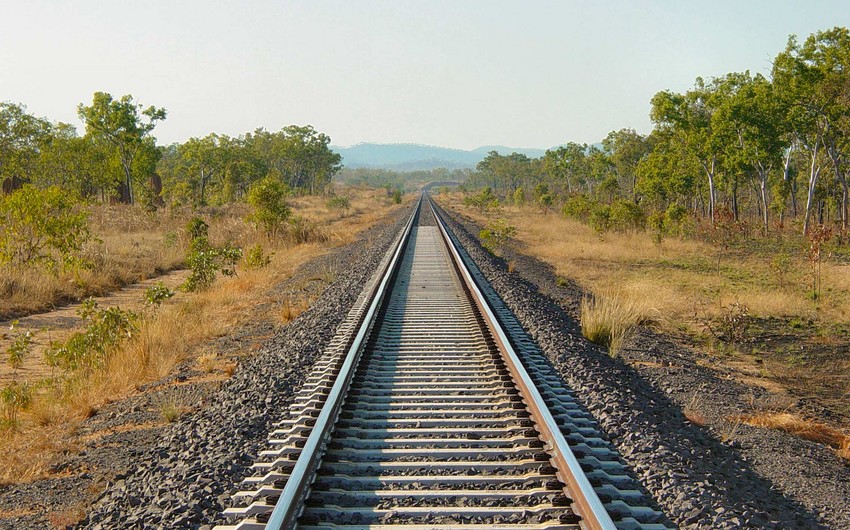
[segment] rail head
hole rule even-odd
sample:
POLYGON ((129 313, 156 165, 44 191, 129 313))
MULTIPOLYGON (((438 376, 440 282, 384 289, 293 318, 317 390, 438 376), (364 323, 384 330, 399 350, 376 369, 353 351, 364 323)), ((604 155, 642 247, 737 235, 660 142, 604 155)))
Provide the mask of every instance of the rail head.
POLYGON ((304 502, 322 457, 325 445, 331 434, 338 415, 343 403, 374 320, 378 313, 391 279, 399 264, 400 259, 422 204, 421 195, 394 248, 389 251, 394 254, 381 274, 381 278, 372 293, 368 309, 358 327, 357 333, 349 346, 340 369, 301 452, 294 466, 266 525, 266 530, 290 530, 296 527, 298 518, 304 506, 304 502))
POLYGON ((568 492, 575 503, 578 513, 582 518, 582 525, 589 530, 616 530, 616 526, 589 481, 540 393, 516 352, 489 303, 465 263, 451 237, 445 224, 429 196, 427 201, 455 265, 472 296, 474 302, 479 309, 497 344, 504 360, 529 408, 542 439, 549 446, 554 467, 558 470, 558 478, 568 486, 568 492))

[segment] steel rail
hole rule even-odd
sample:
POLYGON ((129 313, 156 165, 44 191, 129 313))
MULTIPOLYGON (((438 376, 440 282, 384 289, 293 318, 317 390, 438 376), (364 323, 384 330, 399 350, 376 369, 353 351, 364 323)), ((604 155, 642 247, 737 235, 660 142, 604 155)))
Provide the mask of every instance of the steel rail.
POLYGON ((552 456, 552 464, 558 471, 558 478, 567 486, 567 492, 576 504, 576 512, 583 518, 582 523, 590 530, 616 530, 614 523, 589 481, 536 386, 515 351, 486 298, 481 291, 457 249, 440 215, 429 197, 427 201, 432 210, 445 243, 450 252, 455 267, 470 292, 475 303, 488 326, 508 368, 531 413, 543 441, 548 444, 547 450, 552 456))
POLYGON ((397 271, 401 256, 407 244, 412 227, 422 205, 422 195, 417 204, 397 244, 392 258, 384 271, 380 282, 373 291, 370 306, 361 323, 357 334, 349 347, 333 385, 287 481, 278 501, 266 525, 267 530, 292 530, 297 524, 297 520, 304 507, 304 500, 308 494, 316 470, 320 464, 323 451, 332 431, 370 331, 388 288, 391 279, 397 271))

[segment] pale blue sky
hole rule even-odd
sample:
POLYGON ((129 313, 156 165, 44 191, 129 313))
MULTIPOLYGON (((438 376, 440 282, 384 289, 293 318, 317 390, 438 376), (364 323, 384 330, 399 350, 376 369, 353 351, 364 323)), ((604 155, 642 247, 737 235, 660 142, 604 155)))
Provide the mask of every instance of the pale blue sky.
POLYGON ((626 127, 649 132, 649 100, 659 89, 686 90, 697 76, 711 77, 733 71, 769 72, 771 59, 784 48, 789 33, 804 37, 818 30, 850 25, 850 3, 843 1, 471 1, 133 1, 0 1, 0 100, 25 103, 31 113, 78 124, 75 108, 99 89, 117 95, 132 93, 141 103, 167 107, 170 116, 154 132, 163 144, 215 131, 235 135, 263 126, 274 131, 287 124, 311 124, 330 135, 337 146, 365 142, 409 142, 463 148, 494 144, 544 148, 569 141, 596 142, 611 130, 626 127))

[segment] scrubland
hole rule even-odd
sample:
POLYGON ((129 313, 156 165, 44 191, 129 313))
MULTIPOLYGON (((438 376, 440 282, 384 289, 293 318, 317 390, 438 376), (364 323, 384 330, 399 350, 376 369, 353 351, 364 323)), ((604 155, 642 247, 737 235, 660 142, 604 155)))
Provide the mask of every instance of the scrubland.
POLYGON ((755 426, 778 428, 832 445, 847 458, 850 439, 846 435, 850 420, 850 258, 840 244, 825 246, 819 265, 809 260, 810 241, 791 229, 777 229, 768 235, 749 234, 723 239, 699 234, 710 230, 699 226, 687 237, 657 237, 648 231, 600 232, 553 209, 546 210, 536 205, 502 206, 490 210, 464 205, 462 193, 441 193, 437 201, 487 227, 501 220, 516 229, 513 238, 518 251, 537 258, 553 267, 559 285, 578 284, 585 293, 579 310, 584 336, 609 347, 612 354, 626 354, 634 346, 629 340, 639 325, 648 326, 691 348, 697 362, 725 376, 787 396, 787 408, 739 418, 755 426), (813 290, 819 266, 819 290, 813 290))
MULTIPOLYGON (((310 196, 291 199, 292 212, 299 220, 273 240, 247 220, 248 206, 236 204, 196 211, 208 224, 211 244, 236 243, 245 250, 233 276, 220 276, 210 287, 196 292, 176 292, 170 299, 146 305, 140 300, 126 338, 117 342, 99 362, 75 368, 51 367, 52 376, 30 381, 17 379, 3 391, 14 390, 3 403, 0 443, 0 482, 19 483, 50 476, 57 456, 78 446, 74 433, 81 422, 105 404, 139 392, 144 385, 174 372, 177 367, 188 362, 212 379, 226 379, 237 368, 234 359, 218 356, 211 342, 250 322, 265 321, 276 327, 286 323, 308 307, 316 295, 306 290, 287 294, 284 300, 272 288, 287 279, 303 264, 337 246, 352 242, 358 233, 399 207, 381 190, 349 188, 339 191, 351 198, 347 207, 329 205, 327 197, 310 196), (260 245, 264 264, 249 266, 245 261, 249 248, 260 245)), ((32 312, 59 303, 102 292, 184 264, 188 242, 185 226, 191 211, 165 211, 153 216, 131 206, 96 206, 92 213, 92 233, 100 240, 86 248, 86 252, 99 257, 93 274, 71 278, 21 275, 13 279, 16 300, 3 306, 6 315, 32 312), (65 290, 56 287, 74 279, 76 283, 65 290)), ((162 410, 163 421, 171 421, 183 411, 162 410)), ((41 359, 45 349, 31 347, 25 354, 41 359)), ((18 328, 10 332, 19 338, 23 332, 42 333, 46 330, 26 330, 18 328)), ((320 280, 333 281, 332 269, 320 280)), ((9 362, 2 370, 15 371, 9 362)))

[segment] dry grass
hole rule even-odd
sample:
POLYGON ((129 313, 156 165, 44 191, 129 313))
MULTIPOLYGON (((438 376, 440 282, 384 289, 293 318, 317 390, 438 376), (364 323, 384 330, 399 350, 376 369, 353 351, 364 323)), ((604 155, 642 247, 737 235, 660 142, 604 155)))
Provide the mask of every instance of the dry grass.
MULTIPOLYGON (((298 267, 337 246, 352 241, 359 232, 372 225, 397 206, 384 206, 383 191, 352 190, 352 207, 344 217, 324 207, 324 199, 317 197, 297 199, 295 206, 296 213, 310 219, 333 236, 322 241, 294 244, 265 241, 268 249, 275 252, 269 265, 261 269, 240 271, 237 277, 219 279, 213 287, 203 292, 180 294, 156 311, 145 315, 136 334, 108 359, 102 368, 89 373, 73 374, 63 382, 49 387, 34 396, 33 403, 24 413, 19 428, 0 432, 0 484, 25 482, 48 476, 50 466, 61 452, 71 449, 75 427, 82 420, 92 415, 105 404, 133 393, 144 384, 162 378, 187 359, 197 358, 198 364, 230 376, 235 370, 235 363, 210 356, 205 345, 251 320, 264 319, 275 322, 293 318, 312 301, 300 296, 284 302, 289 315, 268 314, 276 299, 269 289, 292 275, 298 267)), ((223 239, 251 228, 240 219, 230 219, 218 224, 211 223, 211 238, 223 239)), ((264 239, 257 233, 250 237, 240 237, 239 244, 247 245, 264 239)), ((174 412, 164 407, 162 417, 168 421, 177 420, 174 412)))
MULTIPOLYGON (((546 213, 531 207, 505 207, 497 214, 518 228, 515 238, 525 246, 522 251, 554 266, 556 274, 578 281, 581 286, 595 293, 602 291, 625 292, 630 296, 646 295, 667 322, 688 324, 694 332, 700 328, 694 317, 716 318, 731 303, 737 301, 747 306, 753 314, 777 317, 804 315, 850 324, 850 266, 829 261, 823 263, 823 285, 830 287, 816 304, 807 294, 809 264, 805 252, 807 247, 801 243, 797 253, 789 257, 789 265, 781 282, 770 257, 758 252, 743 253, 722 252, 711 244, 691 239, 667 238, 658 246, 649 233, 598 233, 590 227, 555 212, 546 213)), ((463 205, 461 193, 437 196, 438 201, 484 225, 489 219, 477 210, 463 205)))
POLYGON ((583 335, 590 341, 607 347, 610 355, 616 356, 620 351, 637 326, 649 320, 651 311, 648 307, 644 298, 613 292, 604 292, 591 296, 586 296, 582 299, 580 321, 583 335))
POLYGON ((836 450, 837 454, 843 458, 850 460, 850 436, 839 430, 826 424, 805 418, 789 412, 770 412, 743 416, 739 418, 743 423, 756 427, 775 429, 787 432, 808 440, 828 445, 836 450))

